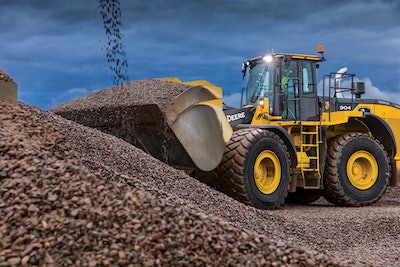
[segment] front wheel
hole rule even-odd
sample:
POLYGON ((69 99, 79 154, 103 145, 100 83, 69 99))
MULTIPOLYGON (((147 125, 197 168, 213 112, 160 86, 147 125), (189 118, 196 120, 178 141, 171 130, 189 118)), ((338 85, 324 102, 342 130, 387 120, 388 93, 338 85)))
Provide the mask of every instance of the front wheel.
POLYGON ((390 176, 390 166, 388 156, 382 145, 375 139, 363 133, 346 133, 331 140, 328 148, 327 163, 324 176, 324 197, 332 203, 341 206, 361 206, 370 205, 379 200, 385 191, 388 185, 390 176))
POLYGON ((290 185, 292 169, 287 148, 281 138, 274 133, 259 129, 243 129, 235 132, 227 146, 221 163, 217 170, 218 175, 223 185, 224 191, 233 197, 243 202, 261 209, 270 209, 278 207, 283 204, 288 192, 289 185, 290 185))

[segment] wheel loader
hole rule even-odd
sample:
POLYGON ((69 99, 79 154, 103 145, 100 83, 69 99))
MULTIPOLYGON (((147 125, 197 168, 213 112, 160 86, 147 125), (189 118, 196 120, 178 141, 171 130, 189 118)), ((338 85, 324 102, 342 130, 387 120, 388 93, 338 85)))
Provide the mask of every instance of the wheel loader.
MULTIPOLYGON (((183 82, 176 78, 161 78, 160 83, 185 85, 187 89, 175 96, 168 105, 159 105, 152 103, 142 104, 117 112, 113 118, 108 110, 107 119, 99 123, 83 121, 91 116, 93 109, 76 112, 74 116, 58 109, 59 114, 90 126, 99 128, 121 137, 168 164, 187 171, 198 177, 206 177, 223 192, 245 203, 261 209, 274 209, 285 203, 310 203, 322 196, 330 202, 339 206, 360 206, 371 205, 380 199, 389 185, 396 185, 400 170, 400 152, 398 148, 400 137, 400 106, 392 102, 373 99, 362 99, 366 85, 344 69, 324 75, 322 79, 322 89, 318 90, 316 71, 320 63, 324 61, 323 46, 318 46, 318 55, 273 53, 249 59, 242 64, 243 86, 241 108, 234 108, 223 104, 222 89, 204 80, 199 81, 183 82)), ((105 110, 107 106, 98 109, 105 110)))

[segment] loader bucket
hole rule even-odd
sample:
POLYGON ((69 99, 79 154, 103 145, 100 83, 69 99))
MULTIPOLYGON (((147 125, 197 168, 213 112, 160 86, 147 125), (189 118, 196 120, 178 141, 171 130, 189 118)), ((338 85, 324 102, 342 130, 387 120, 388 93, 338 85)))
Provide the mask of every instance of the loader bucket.
POLYGON ((54 112, 66 118, 88 126, 93 127, 114 135, 127 141, 142 149, 156 158, 172 166, 182 169, 197 169, 208 171, 215 169, 221 161, 225 146, 232 134, 232 129, 223 112, 222 105, 222 90, 206 81, 182 82, 176 78, 162 78, 164 79, 141 80, 105 90, 74 100, 55 108, 54 112))

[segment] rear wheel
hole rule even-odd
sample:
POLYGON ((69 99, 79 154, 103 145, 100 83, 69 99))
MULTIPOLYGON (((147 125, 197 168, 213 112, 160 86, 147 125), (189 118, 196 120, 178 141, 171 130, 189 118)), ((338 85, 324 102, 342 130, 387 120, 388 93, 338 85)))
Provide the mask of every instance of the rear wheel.
POLYGON ((324 197, 329 201, 334 204, 342 206, 362 206, 372 204, 379 200, 385 191, 389 182, 390 174, 390 166, 388 156, 382 145, 375 139, 365 134, 359 133, 346 133, 331 140, 328 149, 327 163, 324 176, 324 197))
POLYGON ((227 146, 221 163, 217 170, 222 191, 235 198, 243 202, 258 208, 267 209, 275 208, 283 204, 284 200, 287 195, 291 178, 292 168, 287 149, 283 141, 275 134, 271 132, 259 129, 245 129, 235 132, 227 146))

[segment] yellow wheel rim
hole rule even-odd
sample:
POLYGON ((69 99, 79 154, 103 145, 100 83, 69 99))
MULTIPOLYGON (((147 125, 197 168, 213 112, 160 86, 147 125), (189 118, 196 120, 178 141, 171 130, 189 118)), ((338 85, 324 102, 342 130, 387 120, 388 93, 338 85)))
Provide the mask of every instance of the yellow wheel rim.
POLYGON ((278 157, 272 151, 266 150, 259 154, 255 162, 254 169, 254 177, 255 183, 258 189, 264 194, 272 194, 278 187, 280 182, 281 176, 281 166, 278 157))
POLYGON ((375 183, 377 179, 378 175, 378 165, 376 160, 373 155, 366 151, 361 150, 354 153, 349 159, 347 163, 347 167, 346 169, 348 178, 351 184, 356 188, 360 190, 366 190, 372 187, 375 183))

